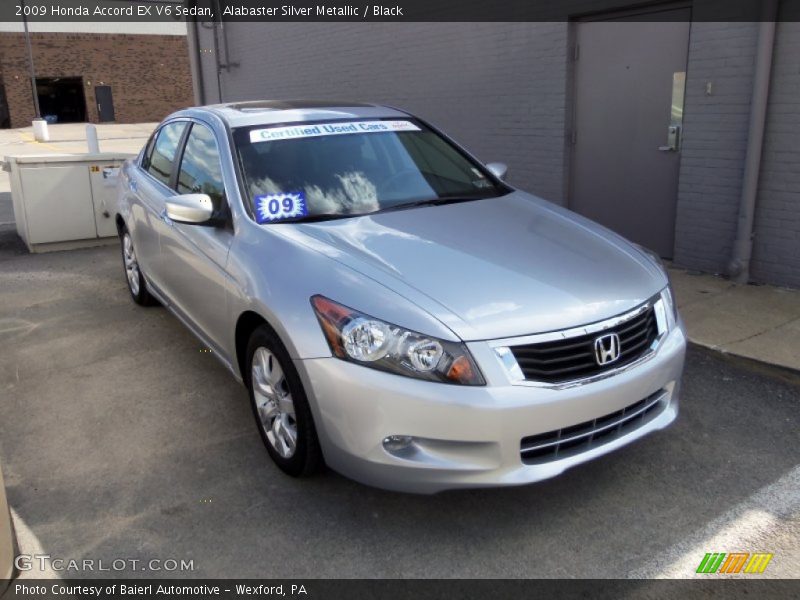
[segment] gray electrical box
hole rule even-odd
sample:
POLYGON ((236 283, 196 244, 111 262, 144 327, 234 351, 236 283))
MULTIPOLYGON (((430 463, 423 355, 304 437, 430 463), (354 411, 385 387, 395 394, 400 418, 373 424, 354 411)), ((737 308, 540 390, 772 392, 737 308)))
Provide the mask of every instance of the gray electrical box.
POLYGON ((123 162, 134 155, 122 153, 99 153, 75 155, 35 155, 6 157, 4 169, 10 173, 12 199, 17 232, 32 252, 43 252, 96 245, 112 240, 117 234, 114 218, 116 210, 116 186, 119 169, 123 162))

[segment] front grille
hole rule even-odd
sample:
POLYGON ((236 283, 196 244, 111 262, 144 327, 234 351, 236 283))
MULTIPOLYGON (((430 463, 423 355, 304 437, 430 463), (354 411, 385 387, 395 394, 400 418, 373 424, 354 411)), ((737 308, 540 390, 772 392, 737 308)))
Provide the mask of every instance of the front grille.
POLYGON ((648 397, 613 413, 569 427, 523 438, 521 442, 521 455, 523 463, 530 465, 545 463, 575 455, 609 442, 634 430, 658 416, 667 406, 665 390, 660 390, 648 397))
POLYGON ((654 309, 651 304, 645 311, 629 320, 615 326, 585 335, 546 342, 514 346, 510 348, 526 380, 530 380, 551 383, 560 383, 588 377, 621 367, 637 360, 650 350, 652 344, 658 336, 658 328, 654 309), (615 332, 619 337, 620 345, 620 357, 615 361, 606 365, 599 365, 596 360, 594 346, 595 338, 615 332))

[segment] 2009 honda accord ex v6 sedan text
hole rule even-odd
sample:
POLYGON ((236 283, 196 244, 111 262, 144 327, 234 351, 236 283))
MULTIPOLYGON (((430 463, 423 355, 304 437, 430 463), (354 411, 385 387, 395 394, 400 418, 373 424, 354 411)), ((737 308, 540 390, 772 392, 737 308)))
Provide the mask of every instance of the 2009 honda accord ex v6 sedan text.
POLYGON ((669 425, 676 417, 686 341, 666 274, 657 256, 571 211, 506 185, 502 163, 483 164, 425 121, 397 109, 366 104, 272 101, 230 104, 188 109, 171 115, 156 130, 141 154, 121 168, 117 221, 130 294, 139 305, 158 301, 175 314, 247 387, 260 434, 273 461, 290 476, 306 475, 324 464, 360 482, 395 490, 429 493, 452 488, 517 485, 546 479, 669 425))

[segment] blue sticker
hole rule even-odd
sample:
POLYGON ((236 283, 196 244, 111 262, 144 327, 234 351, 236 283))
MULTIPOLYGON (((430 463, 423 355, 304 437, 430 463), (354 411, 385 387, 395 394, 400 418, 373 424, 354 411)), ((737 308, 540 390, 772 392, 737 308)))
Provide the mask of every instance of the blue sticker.
POLYGON ((254 197, 255 205, 256 220, 260 224, 278 221, 291 218, 306 216, 308 214, 308 210, 303 190, 302 191, 290 192, 259 195, 254 197))

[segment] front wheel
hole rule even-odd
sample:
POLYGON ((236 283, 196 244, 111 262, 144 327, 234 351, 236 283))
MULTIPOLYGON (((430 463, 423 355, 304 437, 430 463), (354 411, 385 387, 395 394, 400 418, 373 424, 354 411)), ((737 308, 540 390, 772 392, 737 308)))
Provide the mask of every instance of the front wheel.
POLYGON ((251 336, 247 351, 248 376, 247 381, 252 408, 260 434, 269 454, 278 467, 286 473, 295 477, 308 475, 318 470, 322 463, 321 455, 312 415, 300 378, 288 353, 276 335, 267 326, 260 326, 251 336))

